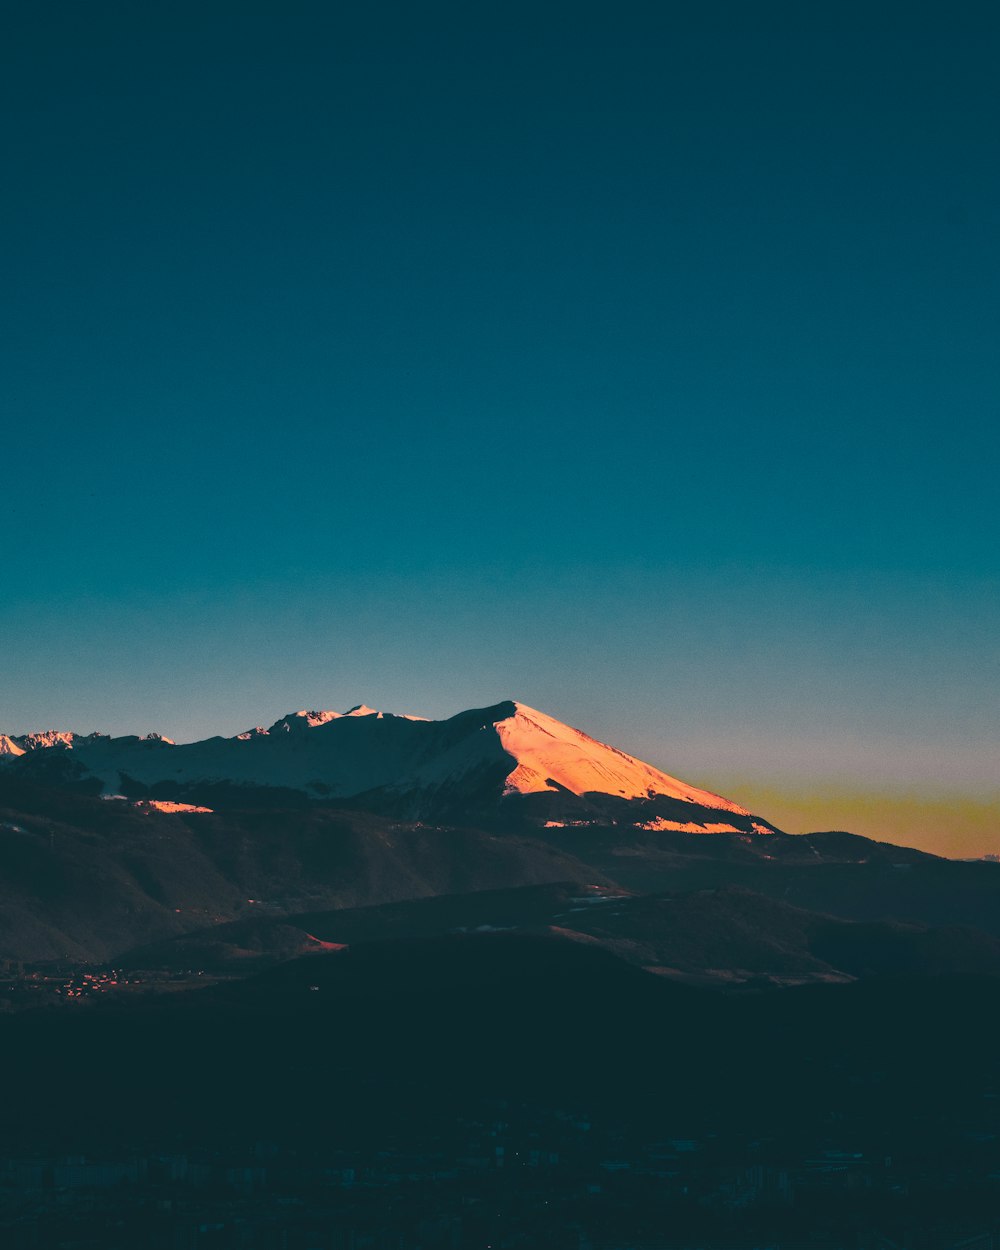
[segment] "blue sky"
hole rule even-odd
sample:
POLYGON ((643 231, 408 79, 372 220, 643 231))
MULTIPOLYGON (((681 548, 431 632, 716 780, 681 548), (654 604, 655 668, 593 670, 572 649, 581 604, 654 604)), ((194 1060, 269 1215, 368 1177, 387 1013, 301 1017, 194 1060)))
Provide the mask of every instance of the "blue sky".
POLYGON ((240 729, 299 705, 369 703, 435 715, 513 695, 697 779, 996 791, 998 341, 998 16, 993 6, 599 5, 179 4, 158 11, 61 4, 12 16, 4 43, 3 364, 0 718, 14 732, 53 724, 189 736, 240 729))

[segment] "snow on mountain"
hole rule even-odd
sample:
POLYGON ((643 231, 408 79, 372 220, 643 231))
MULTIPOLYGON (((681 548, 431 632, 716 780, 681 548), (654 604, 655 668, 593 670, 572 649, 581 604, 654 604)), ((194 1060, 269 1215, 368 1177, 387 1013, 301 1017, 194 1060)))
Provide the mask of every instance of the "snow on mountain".
MULTIPOLYGON (((99 740, 110 740, 108 736, 95 732, 85 735, 67 731, 48 730, 20 735, 12 735, 0 734, 0 755, 8 755, 19 756, 33 751, 53 749, 72 749, 80 743, 89 743, 99 740)), ((146 736, 151 739, 161 739, 160 735, 154 733, 146 736)), ((171 739, 162 739, 169 743, 171 739)))
POLYGON ((523 794, 555 789, 554 783, 577 795, 598 792, 629 798, 645 798, 658 794, 713 808, 749 815, 747 810, 722 797, 686 784, 626 754, 519 702, 513 715, 495 723, 502 747, 518 763, 506 779, 506 792, 523 794))
POLYGON ((507 700, 492 707, 467 711, 440 722, 379 712, 362 704, 345 712, 303 710, 285 715, 267 729, 260 727, 233 736, 177 745, 158 735, 115 738, 52 732, 8 739, 12 746, 0 751, 8 767, 33 767, 32 758, 58 747, 77 775, 112 792, 181 802, 220 786, 293 791, 324 801, 352 800, 384 809, 395 806, 410 813, 473 810, 520 799, 535 811, 541 796, 611 801, 622 820, 629 804, 645 810, 631 819, 649 829, 751 830, 750 812, 726 798, 682 782, 527 705, 507 700), (730 817, 709 825, 704 812, 696 809, 690 819, 675 809, 678 803, 730 817), (653 800, 673 801, 670 811, 649 811, 653 800))
MULTIPOLYGON (((300 732, 320 726, 338 719, 372 717, 381 719, 395 714, 384 713, 362 704, 353 707, 344 713, 328 710, 302 710, 288 714, 277 721, 269 728, 258 726, 237 735, 240 740, 284 732, 300 732)), ((395 718, 416 721, 426 718, 410 715, 403 715, 395 718)))
POLYGON ((289 714, 275 722, 268 730, 264 730, 259 727, 250 733, 265 733, 298 732, 325 724, 342 716, 339 712, 327 710, 321 711, 314 711, 302 710, 289 714))
POLYGON ((58 747, 72 748, 76 739, 81 736, 70 732, 50 730, 31 733, 15 738, 14 741, 25 751, 58 747))
POLYGON ((158 811, 170 814, 191 813, 211 813, 213 809, 203 806, 163 800, 145 799, 135 801, 133 806, 141 811, 158 811))
POLYGON ((344 716, 349 717, 365 717, 372 716, 379 720, 388 716, 413 721, 426 721, 427 718, 411 714, 385 713, 372 708, 364 704, 360 704, 350 709, 344 716))

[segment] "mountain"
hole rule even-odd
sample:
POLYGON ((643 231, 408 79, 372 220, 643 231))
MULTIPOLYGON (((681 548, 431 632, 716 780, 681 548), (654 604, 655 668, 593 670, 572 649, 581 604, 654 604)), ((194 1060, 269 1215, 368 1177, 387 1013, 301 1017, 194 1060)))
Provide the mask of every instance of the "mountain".
POLYGON ((0 958, 36 961, 107 961, 160 943, 163 967, 192 966, 243 971, 320 948, 407 930, 390 906, 418 909, 417 934, 504 927, 598 944, 633 963, 675 975, 741 982, 749 978, 814 979, 904 968, 993 971, 1000 928, 1000 864, 955 862, 841 832, 789 836, 727 798, 693 787, 523 704, 507 702, 437 721, 381 713, 363 705, 346 712, 302 711, 234 736, 178 746, 160 735, 119 737, 53 731, 0 738, 0 958), (594 909, 585 901, 595 888, 619 903, 594 909), (557 888, 571 901, 556 903, 544 891, 557 888), (843 928, 832 919, 867 923, 843 928))
MULTIPOLYGON (((197 932, 196 951, 170 953, 146 966, 249 967, 315 947, 315 939, 340 943, 409 931, 400 916, 427 899, 426 932, 439 933, 450 929, 559 927, 578 933, 583 921, 610 925, 599 937, 627 959, 694 972, 729 969, 742 975, 796 976, 785 937, 773 943, 775 917, 760 904, 750 921, 734 921, 739 909, 705 892, 733 887, 808 912, 871 923, 887 921, 930 928, 970 925, 1000 937, 1000 864, 952 861, 846 834, 692 833, 611 823, 536 828, 499 818, 491 825, 405 821, 382 814, 318 805, 197 811, 160 801, 110 802, 66 788, 33 784, 16 769, 0 769, 0 959, 113 961, 134 948, 197 932), (558 885, 561 894, 583 899, 600 886, 609 896, 701 894, 690 910, 691 943, 685 947, 670 915, 688 914, 686 902, 646 906, 634 901, 606 910, 531 894, 558 885), (744 937, 755 927, 762 944, 760 960, 744 937), (284 918, 295 933, 262 924, 284 918), (342 910, 374 907, 356 920, 342 910), (232 921, 242 927, 228 934, 220 929, 232 921), (379 910, 398 903, 403 913, 379 910)), ((810 947, 805 974, 822 973, 817 960, 849 974, 860 965, 845 946, 832 955, 810 947)), ((858 957, 875 949, 863 941, 858 957)))
POLYGON ((342 714, 330 711, 301 711, 231 737, 178 745, 157 734, 120 737, 53 732, 5 737, 0 762, 20 775, 97 794, 216 807, 286 806, 322 803, 389 814, 406 819, 483 819, 500 813, 550 828, 599 820, 676 831, 770 833, 774 827, 727 798, 690 785, 523 704, 507 700, 489 708, 468 710, 440 722, 382 713, 362 705, 342 714))

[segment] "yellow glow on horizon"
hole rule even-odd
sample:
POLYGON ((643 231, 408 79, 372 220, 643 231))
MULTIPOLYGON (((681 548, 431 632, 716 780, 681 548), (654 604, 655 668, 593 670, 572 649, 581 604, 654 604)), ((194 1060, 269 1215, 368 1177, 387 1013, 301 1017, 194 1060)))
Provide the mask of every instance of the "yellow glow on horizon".
POLYGON ((767 783, 717 778, 704 782, 790 833, 840 829, 878 840, 911 847, 952 858, 968 858, 1000 853, 1000 794, 968 796, 961 793, 921 794, 913 791, 865 790, 823 782, 811 786, 779 782, 767 783))

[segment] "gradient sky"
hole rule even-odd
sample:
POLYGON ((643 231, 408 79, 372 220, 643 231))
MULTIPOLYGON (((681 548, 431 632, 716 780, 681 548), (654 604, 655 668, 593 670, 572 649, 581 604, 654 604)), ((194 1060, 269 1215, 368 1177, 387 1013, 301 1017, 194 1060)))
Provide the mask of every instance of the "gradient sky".
POLYGON ((1000 12, 995 5, 606 4, 213 3, 153 6, 53 3, 7 12, 0 71, 4 126, 0 603, 0 729, 159 730, 181 740, 268 723, 293 707, 371 705, 435 716, 516 696, 677 774, 742 797, 772 796, 763 813, 788 828, 839 825, 959 855, 1000 851, 1000 613, 998 467, 1000 352, 1000 12))

